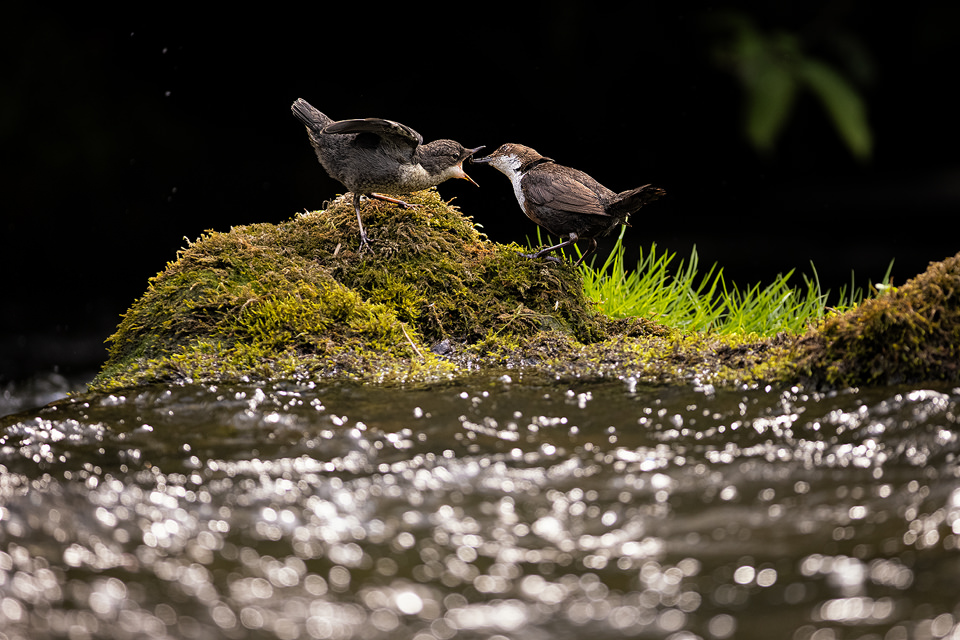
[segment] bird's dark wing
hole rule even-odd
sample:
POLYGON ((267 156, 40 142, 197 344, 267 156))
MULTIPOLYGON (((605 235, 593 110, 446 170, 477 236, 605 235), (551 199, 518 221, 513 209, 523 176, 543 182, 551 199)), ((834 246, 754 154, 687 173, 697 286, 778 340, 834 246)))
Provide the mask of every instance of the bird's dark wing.
MULTIPOLYGON (((547 165, 542 171, 541 179, 523 180, 522 187, 524 196, 531 204, 546 205, 553 208, 574 213, 609 217, 605 211, 595 188, 604 189, 588 175, 578 171, 554 165, 547 165)), ((533 173, 539 171, 534 168, 533 173)))
POLYGON ((354 119, 338 121, 328 125, 323 129, 324 133, 337 134, 362 133, 371 133, 386 138, 392 138, 399 142, 403 141, 415 146, 422 144, 423 140, 422 136, 412 128, 397 122, 378 118, 367 118, 363 119, 354 119))

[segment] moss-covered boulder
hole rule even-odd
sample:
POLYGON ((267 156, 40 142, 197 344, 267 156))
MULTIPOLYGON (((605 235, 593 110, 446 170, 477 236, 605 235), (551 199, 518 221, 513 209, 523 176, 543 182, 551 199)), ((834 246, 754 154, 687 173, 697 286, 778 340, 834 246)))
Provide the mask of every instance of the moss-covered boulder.
POLYGON ((901 286, 887 290, 847 313, 829 318, 819 327, 805 336, 796 346, 797 373, 800 378, 814 384, 833 387, 859 385, 911 383, 940 380, 951 382, 960 381, 960 253, 941 262, 931 263, 926 271, 901 286))
POLYGON ((227 232, 208 232, 179 252, 177 259, 151 280, 145 294, 126 312, 116 333, 110 337, 109 359, 90 387, 99 390, 158 381, 342 376, 378 380, 448 376, 459 368, 452 357, 466 346, 495 338, 508 341, 544 330, 559 332, 578 342, 590 343, 603 337, 603 322, 584 295, 579 277, 569 264, 531 260, 519 254, 519 247, 490 243, 474 224, 431 189, 406 198, 418 207, 407 209, 373 200, 365 201, 363 217, 373 241, 373 251, 358 253, 359 235, 351 199, 340 197, 324 211, 305 213, 280 224, 258 224, 236 227, 227 232))

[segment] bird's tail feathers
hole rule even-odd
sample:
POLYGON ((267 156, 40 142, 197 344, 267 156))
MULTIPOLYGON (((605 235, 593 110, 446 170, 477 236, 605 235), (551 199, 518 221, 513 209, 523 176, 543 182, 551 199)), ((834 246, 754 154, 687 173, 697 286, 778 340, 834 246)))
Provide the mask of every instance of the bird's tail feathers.
POLYGON ((323 128, 333 122, 333 120, 312 106, 306 100, 298 99, 292 104, 291 109, 294 115, 306 126, 317 133, 321 132, 323 128))
POLYGON ((646 204, 655 200, 665 195, 665 190, 648 184, 637 188, 624 191, 618 194, 610 205, 609 210, 612 214, 628 215, 637 211, 646 204))

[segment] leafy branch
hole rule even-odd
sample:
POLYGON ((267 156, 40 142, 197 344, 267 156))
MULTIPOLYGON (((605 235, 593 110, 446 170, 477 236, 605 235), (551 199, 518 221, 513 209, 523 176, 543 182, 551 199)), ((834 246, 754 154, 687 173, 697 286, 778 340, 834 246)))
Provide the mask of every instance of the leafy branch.
POLYGON ((713 23, 723 35, 713 49, 715 60, 738 78, 745 92, 744 119, 745 134, 753 147, 763 154, 772 152, 777 139, 787 122, 799 92, 803 90, 811 92, 824 107, 838 134, 853 156, 861 160, 869 159, 872 151, 873 141, 865 103, 852 81, 830 64, 806 53, 801 38, 795 34, 782 31, 762 32, 746 17, 739 14, 727 14, 713 23))

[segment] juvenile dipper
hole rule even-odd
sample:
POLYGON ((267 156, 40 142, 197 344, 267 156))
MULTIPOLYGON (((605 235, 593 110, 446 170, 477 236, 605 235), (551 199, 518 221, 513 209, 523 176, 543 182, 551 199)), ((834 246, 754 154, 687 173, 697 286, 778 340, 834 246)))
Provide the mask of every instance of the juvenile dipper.
POLYGON ((475 163, 488 163, 511 179, 516 198, 527 217, 550 233, 568 239, 556 245, 544 248, 527 257, 537 258, 562 247, 575 243, 580 239, 589 239, 589 246, 574 266, 578 266, 598 248, 596 238, 605 236, 622 224, 628 224, 627 219, 645 204, 665 195, 665 191, 650 184, 619 193, 613 192, 582 171, 556 164, 552 159, 544 157, 531 148, 518 144, 507 143, 486 157, 470 160, 475 163))
POLYGON ((476 184, 463 170, 462 162, 482 148, 466 149, 455 141, 443 139, 424 144, 422 136, 410 127, 390 120, 371 118, 334 121, 301 98, 292 103, 292 112, 306 127, 310 141, 321 164, 330 176, 341 183, 352 192, 361 238, 361 249, 370 245, 361 220, 359 204, 361 196, 376 198, 397 204, 404 208, 415 206, 378 192, 384 192, 394 195, 409 193, 434 186, 450 178, 461 178, 476 184))

